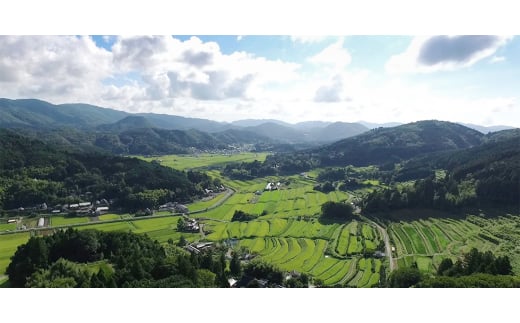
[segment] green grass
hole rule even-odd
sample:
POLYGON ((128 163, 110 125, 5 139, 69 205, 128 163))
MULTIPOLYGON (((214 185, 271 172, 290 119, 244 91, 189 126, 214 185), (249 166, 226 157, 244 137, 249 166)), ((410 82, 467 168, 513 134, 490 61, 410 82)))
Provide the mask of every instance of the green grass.
POLYGON ((98 218, 100 221, 104 221, 111 220, 121 219, 121 215, 115 214, 106 214, 98 216, 98 218))
POLYGON ((11 231, 16 230, 17 224, 15 223, 4 223, 0 224, 0 232, 3 231, 11 231))
POLYGON ((16 251, 18 246, 26 243, 29 239, 29 233, 17 233, 11 234, 0 235, 0 275, 4 274, 6 269, 10 262, 10 258, 13 256, 16 251))
POLYGON ((241 153, 239 154, 226 155, 220 154, 208 154, 186 155, 169 155, 157 157, 152 157, 148 158, 137 156, 139 158, 147 161, 158 160, 162 165, 181 170, 203 168, 207 168, 218 167, 229 163, 238 162, 251 162, 255 160, 264 161, 268 153, 241 153))
POLYGON ((51 219, 51 226, 60 226, 76 224, 81 223, 87 223, 90 221, 88 217, 71 217, 59 216, 53 215, 55 216, 51 216, 50 221, 51 219))

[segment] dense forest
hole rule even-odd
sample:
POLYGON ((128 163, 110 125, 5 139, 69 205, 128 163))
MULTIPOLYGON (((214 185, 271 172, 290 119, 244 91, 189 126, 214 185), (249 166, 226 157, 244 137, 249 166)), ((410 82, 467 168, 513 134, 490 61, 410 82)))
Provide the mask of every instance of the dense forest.
POLYGON ((259 281, 269 286, 306 287, 308 283, 308 276, 286 280, 283 272, 271 265, 255 260, 245 265, 241 264, 238 252, 234 252, 231 259, 226 259, 227 248, 197 254, 189 252, 172 244, 162 246, 145 235, 139 235, 129 232, 103 232, 92 230, 78 231, 69 228, 46 237, 31 237, 26 244, 19 246, 7 269, 11 287, 130 287, 230 287, 227 279, 233 277, 245 287, 259 287, 259 281))
POLYGON ((169 201, 185 202, 202 195, 204 188, 213 188, 221 184, 205 174, 194 172, 182 172, 154 163, 150 163, 133 158, 127 158, 93 152, 72 152, 54 147, 37 140, 29 139, 8 130, 0 130, 0 209, 8 210, 23 207, 33 207, 44 203, 50 207, 59 204, 77 203, 81 201, 112 200, 114 206, 126 210, 134 210, 148 207, 152 208, 169 201))

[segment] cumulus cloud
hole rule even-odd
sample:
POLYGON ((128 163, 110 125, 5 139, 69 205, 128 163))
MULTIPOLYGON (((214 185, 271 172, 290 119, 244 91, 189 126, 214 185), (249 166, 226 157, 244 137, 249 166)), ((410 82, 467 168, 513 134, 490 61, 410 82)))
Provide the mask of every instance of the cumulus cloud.
POLYGON ((313 56, 308 59, 311 63, 328 66, 341 69, 345 67, 350 64, 351 60, 351 56, 347 49, 343 48, 344 39, 340 38, 338 41, 330 45, 317 54, 313 56))
POLYGON ((407 50, 403 53, 391 57, 386 65, 387 72, 432 72, 442 70, 451 70, 472 65, 481 60, 494 54, 498 48, 505 44, 509 37, 493 36, 486 36, 471 35, 467 36, 446 36, 418 37, 413 40, 407 50))
POLYGON ((113 68, 111 53, 104 49, 97 47, 90 37, 66 37, 38 36, 34 37, 2 36, 0 40, 0 85, 4 94, 13 97, 38 97, 44 95, 48 97, 54 97, 65 96, 69 97, 82 96, 83 92, 94 94, 99 88, 101 80, 109 76, 113 68))
POLYGON ((317 89, 314 98, 314 102, 337 102, 341 101, 341 95, 343 88, 343 82, 340 76, 335 76, 331 83, 320 87, 317 89))

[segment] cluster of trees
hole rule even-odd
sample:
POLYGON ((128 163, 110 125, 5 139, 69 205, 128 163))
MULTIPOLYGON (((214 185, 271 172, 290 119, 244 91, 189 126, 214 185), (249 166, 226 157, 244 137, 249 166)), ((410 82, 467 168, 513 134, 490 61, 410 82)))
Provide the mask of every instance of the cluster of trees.
POLYGON ((390 188, 376 190, 365 196, 363 207, 366 212, 377 212, 415 207, 451 210, 463 207, 518 205, 518 198, 520 194, 520 175, 511 174, 504 177, 491 175, 482 177, 482 171, 478 174, 468 173, 464 176, 451 172, 447 172, 443 178, 436 178, 435 174, 430 173, 429 177, 417 180, 411 185, 393 184, 390 188))
POLYGON ((482 252, 473 247, 470 252, 465 254, 454 263, 450 258, 443 259, 438 268, 436 276, 428 276, 420 272, 415 263, 412 267, 404 267, 396 270, 391 273, 388 279, 388 287, 394 287, 405 288, 409 287, 460 288, 476 287, 479 288, 516 288, 520 287, 520 277, 513 276, 512 268, 508 256, 496 256, 490 251, 482 252))
POLYGON ((256 160, 252 162, 244 162, 231 164, 227 164, 221 173, 226 176, 233 179, 246 180, 262 177, 274 175, 276 174, 276 169, 267 163, 256 160))
POLYGON ((357 168, 350 165, 343 168, 328 168, 320 172, 316 178, 319 183, 313 188, 316 190, 321 191, 326 193, 335 190, 336 188, 341 191, 354 190, 373 185, 365 183, 365 180, 370 179, 381 179, 381 173, 376 166, 357 168))
POLYGON ((448 210, 460 207, 477 205, 477 195, 475 189, 475 182, 472 180, 465 180, 457 183, 452 177, 448 176, 443 179, 436 179, 433 175, 427 178, 415 181, 413 185, 394 185, 389 188, 375 190, 367 195, 363 202, 363 209, 367 212, 377 212, 407 208, 412 208, 416 207, 448 210))
POLYGON ((45 203, 49 206, 60 204, 76 203, 86 199, 91 201, 105 199, 113 199, 116 206, 131 211, 144 208, 153 208, 168 201, 188 201, 203 194, 203 188, 213 188, 221 185, 220 181, 211 179, 208 175, 195 172, 182 172, 154 163, 150 163, 134 158, 126 158, 91 152, 74 152, 61 150, 36 140, 32 140, 3 129, 0 133, 0 209, 12 209, 45 203))
POLYGON ((322 213, 320 218, 334 220, 347 221, 355 219, 354 209, 352 205, 347 203, 335 202, 329 201, 322 204, 321 209, 322 213))
POLYGON ((168 246, 169 252, 157 242, 144 235, 122 232, 78 231, 69 229, 47 237, 33 237, 25 244, 20 246, 11 260, 6 272, 12 287, 225 287, 227 283, 225 271, 227 264, 223 253, 216 255, 211 254, 191 255, 174 246, 168 246), (89 264, 94 262, 106 263, 96 271, 89 264))
POLYGON ((259 216, 258 215, 250 214, 245 212, 241 210, 235 210, 235 211, 232 217, 231 221, 250 221, 255 219, 259 216))
POLYGON ((449 276, 453 277, 466 275, 470 275, 476 273, 481 273, 495 275, 511 275, 513 272, 508 256, 500 256, 496 257, 491 251, 481 252, 477 248, 472 248, 469 253, 465 254, 462 259, 458 259, 454 264, 451 258, 443 259, 438 268, 437 273, 440 276, 449 276))

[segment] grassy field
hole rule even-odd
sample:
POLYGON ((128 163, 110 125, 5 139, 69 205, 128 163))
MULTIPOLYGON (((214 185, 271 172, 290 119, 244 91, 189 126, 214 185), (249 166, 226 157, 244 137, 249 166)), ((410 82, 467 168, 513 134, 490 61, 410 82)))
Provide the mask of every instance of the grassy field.
POLYGON ((233 154, 229 155, 219 154, 207 154, 185 155, 168 155, 157 157, 145 157, 135 156, 141 159, 148 161, 156 160, 160 162, 162 165, 174 168, 180 170, 203 168, 210 168, 219 167, 229 163, 238 162, 251 162, 255 160, 264 161, 268 153, 241 153, 239 154, 233 154))
POLYGON ((18 233, 12 234, 0 235, 0 275, 3 275, 6 269, 10 262, 10 258, 13 256, 16 251, 18 246, 27 242, 29 238, 29 233, 18 233))
POLYGON ((129 221, 109 223, 94 223, 89 225, 78 227, 79 230, 94 229, 102 231, 130 231, 142 234, 147 234, 149 237, 162 243, 166 243, 170 239, 177 241, 183 235, 188 241, 194 241, 201 236, 197 233, 181 233, 176 230, 176 226, 180 216, 171 216, 171 217, 151 219, 129 221))
POLYGON ((3 231, 12 231, 16 229, 16 223, 1 223, 0 226, 0 232, 3 231))
POLYGON ((89 217, 84 216, 80 217, 71 217, 57 216, 55 215, 50 217, 50 222, 52 226, 59 226, 75 224, 82 223, 86 223, 90 222, 89 217))
POLYGON ((98 219, 101 221, 113 220, 122 219, 121 215, 117 214, 106 214, 98 216, 98 219))

